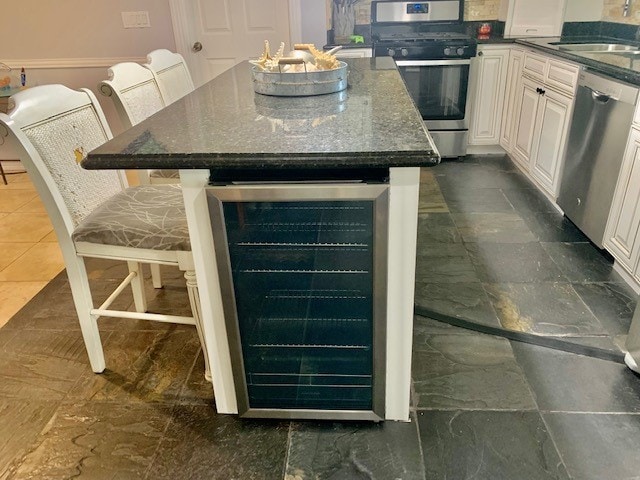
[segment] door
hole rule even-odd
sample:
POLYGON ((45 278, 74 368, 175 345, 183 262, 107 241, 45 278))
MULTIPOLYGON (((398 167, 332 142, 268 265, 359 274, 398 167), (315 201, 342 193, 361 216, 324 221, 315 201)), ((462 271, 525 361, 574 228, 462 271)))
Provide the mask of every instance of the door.
POLYGON ((281 42, 285 42, 287 51, 291 49, 290 16, 289 0, 171 0, 171 7, 178 51, 184 56, 188 63, 197 85, 204 83, 244 60, 257 57, 262 53, 265 39, 269 41, 272 53, 276 51, 281 42), (201 51, 194 48, 196 42, 201 43, 201 51))
POLYGON ((514 120, 516 117, 516 95, 518 91, 518 85, 521 75, 524 56, 524 52, 520 50, 512 49, 510 53, 507 76, 507 85, 500 141, 500 145, 510 154, 513 148, 514 120))
POLYGON ((531 161, 531 174, 550 195, 555 198, 557 194, 561 160, 565 149, 568 128, 572 103, 571 99, 546 88, 541 95, 535 130, 536 134, 533 155, 531 161))
POLYGON ((475 66, 478 70, 477 88, 471 118, 469 145, 497 145, 499 141, 502 107, 503 106, 506 74, 505 66, 509 51, 505 49, 492 50, 484 49, 478 53, 475 66))
MULTIPOLYGON (((606 230, 604 242, 606 248, 616 259, 622 265, 631 272, 636 264, 640 247, 636 241, 638 231, 640 227, 640 131, 632 127, 616 189, 606 230)), ((634 273, 638 275, 637 267, 634 273)))
POLYGON ((468 127, 467 110, 467 94, 469 83, 470 60, 398 60, 396 63, 408 90, 423 119, 427 121, 427 127, 434 130, 449 129, 464 129, 468 127))
POLYGON ((518 117, 517 126, 514 137, 514 156, 516 160, 520 162, 527 171, 529 171, 534 138, 535 126, 540 95, 536 90, 537 87, 535 83, 528 79, 523 77, 518 97, 518 117))

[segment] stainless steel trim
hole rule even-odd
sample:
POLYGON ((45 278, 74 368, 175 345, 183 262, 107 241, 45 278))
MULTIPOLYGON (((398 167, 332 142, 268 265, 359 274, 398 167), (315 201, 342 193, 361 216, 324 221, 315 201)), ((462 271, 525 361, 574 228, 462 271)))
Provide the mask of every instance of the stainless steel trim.
POLYGON ((466 151, 468 142, 468 130, 448 131, 444 131, 430 131, 442 158, 454 158, 466 155, 466 151))
POLYGON ((638 93, 637 87, 597 75, 590 72, 582 71, 579 75, 578 86, 586 87, 601 94, 606 95, 618 101, 633 105, 636 104, 638 93))
POLYGON ((389 22, 413 22, 460 21, 460 11, 461 9, 459 0, 440 0, 434 1, 403 2, 401 1, 379 2, 374 4, 374 18, 376 23, 389 22), (407 13, 407 6, 415 3, 422 3, 428 5, 428 13, 424 14, 411 14, 407 13))
POLYGON ((206 189, 213 232, 227 333, 232 359, 232 367, 239 413, 243 417, 330 419, 357 419, 378 421, 385 418, 386 329, 388 224, 389 208, 389 184, 364 184, 342 183, 313 185, 290 183, 292 184, 211 186, 206 189), (315 410, 293 409, 250 409, 247 388, 231 266, 222 202, 285 201, 315 201, 339 200, 374 200, 374 261, 373 284, 374 293, 373 332, 374 361, 373 372, 372 411, 315 410))
POLYGON ((412 66, 449 66, 466 65, 470 65, 471 61, 470 59, 453 59, 449 60, 395 60, 398 67, 412 66))
POLYGON ((267 418, 288 419, 292 420, 297 419, 346 420, 362 420, 379 422, 385 419, 372 411, 354 410, 323 410, 301 409, 295 410, 291 409, 287 410, 283 409, 250 409, 239 415, 243 418, 267 418))
POLYGON ((468 130, 469 122, 468 105, 465 111, 465 118, 460 120, 424 120, 425 125, 430 132, 434 131, 447 130, 468 130))

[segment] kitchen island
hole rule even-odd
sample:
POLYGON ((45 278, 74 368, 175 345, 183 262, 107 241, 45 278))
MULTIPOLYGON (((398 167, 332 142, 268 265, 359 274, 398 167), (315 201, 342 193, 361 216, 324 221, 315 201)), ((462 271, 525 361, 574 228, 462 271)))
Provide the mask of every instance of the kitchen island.
MULTIPOLYGON (((90 153, 82 165, 88 169, 133 169, 164 168, 179 169, 200 295, 204 335, 214 388, 216 407, 219 413, 240 413, 250 416, 285 416, 291 418, 347 418, 408 420, 409 414, 415 260, 419 180, 419 167, 438 164, 438 154, 392 60, 387 58, 349 60, 348 88, 340 93, 310 97, 269 97, 254 93, 249 63, 240 64, 90 153), (240 204, 257 191, 274 191, 285 185, 297 198, 307 202, 329 200, 322 205, 330 209, 347 201, 367 201, 374 197, 361 191, 381 190, 371 220, 379 243, 374 249, 371 308, 375 317, 371 334, 381 347, 371 358, 378 374, 371 383, 370 408, 348 408, 349 402, 359 403, 355 396, 341 399, 347 407, 327 405, 328 413, 320 407, 293 406, 281 414, 277 408, 247 409, 247 385, 241 385, 244 358, 235 351, 244 344, 238 340, 237 312, 242 296, 227 284, 235 279, 221 259, 229 257, 223 217, 214 236, 216 218, 222 215, 212 199, 212 190, 229 187, 240 204), (383 226, 377 216, 387 218, 383 226), (238 306, 229 301, 238 298, 238 306)), ((245 205, 235 205, 238 213, 245 205)))

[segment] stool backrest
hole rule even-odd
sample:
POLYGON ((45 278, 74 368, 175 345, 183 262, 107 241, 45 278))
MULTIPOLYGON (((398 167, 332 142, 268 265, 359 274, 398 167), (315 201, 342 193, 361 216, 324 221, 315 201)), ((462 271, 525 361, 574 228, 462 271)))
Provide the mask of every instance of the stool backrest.
POLYGON ((130 62, 125 62, 114 65, 108 69, 108 80, 102 81, 99 85, 99 89, 102 94, 112 98, 117 111, 122 123, 125 128, 130 128, 163 108, 165 103, 154 75, 150 70, 136 63, 130 62))
POLYGON ((147 62, 144 66, 154 73, 156 78, 166 105, 170 104, 194 90, 194 85, 190 74, 184 59, 180 54, 164 49, 159 49, 149 53, 147 57, 147 62))
POLYGON ((0 144, 7 140, 12 143, 38 192, 60 237, 59 227, 63 225, 69 235, 82 220, 104 201, 127 186, 126 178, 122 172, 114 170, 85 170, 79 164, 87 153, 110 139, 112 135, 102 111, 93 93, 86 89, 75 91, 61 85, 45 85, 30 88, 14 95, 15 107, 7 114, 0 114, 0 144))

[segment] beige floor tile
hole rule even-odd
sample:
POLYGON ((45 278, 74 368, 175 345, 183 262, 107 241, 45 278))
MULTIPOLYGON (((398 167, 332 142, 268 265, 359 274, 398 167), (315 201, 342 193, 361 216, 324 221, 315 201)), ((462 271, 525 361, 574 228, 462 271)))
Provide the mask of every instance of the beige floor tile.
POLYGON ((7 175, 8 185, 5 185, 0 182, 0 190, 25 190, 36 191, 34 186, 26 173, 21 174, 15 174, 7 175))
POLYGON ((52 231, 48 234, 40 241, 41 243, 46 242, 53 242, 57 243, 58 241, 55 231, 52 231))
POLYGON ((34 213, 11 213, 2 218, 0 222, 0 240, 9 243, 22 242, 35 243, 42 239, 53 230, 50 220, 46 214, 34 213))
POLYGON ((55 243, 38 243, 33 246, 22 255, 0 272, 0 282, 16 281, 21 282, 48 281, 54 278, 64 267, 64 263, 59 246, 55 243))
POLYGON ((10 318, 14 315, 49 282, 45 282, 0 282, 0 327, 7 323, 10 318))
MULTIPOLYGON (((17 212, 32 213, 45 213, 46 215, 46 210, 44 205, 35 191, 34 193, 34 198, 16 210, 17 212)), ((23 191, 26 192, 28 191, 23 191)))
POLYGON ((36 192, 29 190, 11 190, 5 189, 0 191, 0 212, 9 213, 13 212, 26 205, 33 200, 39 198, 36 192))
POLYGON ((36 244, 24 243, 0 243, 0 272, 10 264, 16 260, 30 248, 36 244))

